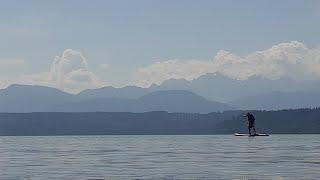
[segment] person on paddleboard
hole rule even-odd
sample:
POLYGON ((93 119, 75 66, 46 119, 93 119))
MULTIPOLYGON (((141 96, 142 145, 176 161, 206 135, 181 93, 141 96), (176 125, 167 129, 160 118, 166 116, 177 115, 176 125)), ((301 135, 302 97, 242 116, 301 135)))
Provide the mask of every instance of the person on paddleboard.
POLYGON ((243 116, 246 117, 247 117, 248 123, 249 136, 250 134, 251 136, 251 127, 254 131, 254 135, 258 134, 256 133, 255 124, 255 118, 249 111, 248 113, 243 116))

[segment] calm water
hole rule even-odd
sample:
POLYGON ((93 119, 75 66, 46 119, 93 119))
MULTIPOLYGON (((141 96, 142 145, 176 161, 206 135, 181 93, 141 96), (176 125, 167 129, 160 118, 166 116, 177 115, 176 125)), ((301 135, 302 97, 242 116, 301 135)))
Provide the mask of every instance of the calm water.
POLYGON ((0 137, 0 179, 119 179, 320 179, 320 135, 273 135, 269 137, 235 137, 231 135, 193 136, 188 136, 64 136, 56 137, 0 137))

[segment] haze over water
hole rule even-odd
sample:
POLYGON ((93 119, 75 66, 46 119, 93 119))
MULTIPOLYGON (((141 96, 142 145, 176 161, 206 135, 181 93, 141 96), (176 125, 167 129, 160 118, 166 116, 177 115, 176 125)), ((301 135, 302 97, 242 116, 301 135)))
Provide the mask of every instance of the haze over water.
POLYGON ((314 179, 320 178, 320 146, 319 141, 320 135, 272 135, 268 137, 235 137, 231 135, 185 135, 181 136, 165 135, 125 135, 121 136, 75 136, 11 137, 0 137, 0 179, 193 179, 314 179))

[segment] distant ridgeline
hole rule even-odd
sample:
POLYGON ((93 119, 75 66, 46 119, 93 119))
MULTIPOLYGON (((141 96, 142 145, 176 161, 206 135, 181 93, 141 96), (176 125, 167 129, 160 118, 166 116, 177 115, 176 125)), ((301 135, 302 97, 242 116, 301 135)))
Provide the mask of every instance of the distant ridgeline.
MULTIPOLYGON (((138 113, 123 113, 119 112, 113 113, 106 112, 72 113, 64 113, 54 112, 48 113, 44 112, 34 113, 0 113, 0 135, 96 135, 119 134, 231 134, 235 132, 247 132, 246 125, 246 119, 240 115, 245 111, 228 111, 220 113, 219 112, 206 114, 188 113, 169 113, 161 111, 154 112, 138 113)), ((257 131, 270 134, 281 133, 320 133, 320 108, 315 109, 284 110, 278 111, 252 111, 256 118, 257 131)))

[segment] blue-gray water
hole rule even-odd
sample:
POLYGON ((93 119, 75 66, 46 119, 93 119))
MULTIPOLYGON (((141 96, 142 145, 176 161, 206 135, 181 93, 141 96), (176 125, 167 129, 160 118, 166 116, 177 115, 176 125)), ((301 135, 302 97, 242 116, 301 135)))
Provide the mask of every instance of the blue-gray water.
POLYGON ((0 179, 109 179, 320 179, 320 135, 273 135, 269 137, 235 137, 231 135, 183 136, 164 135, 160 136, 140 136, 97 136, 19 137, 0 137, 0 179))

